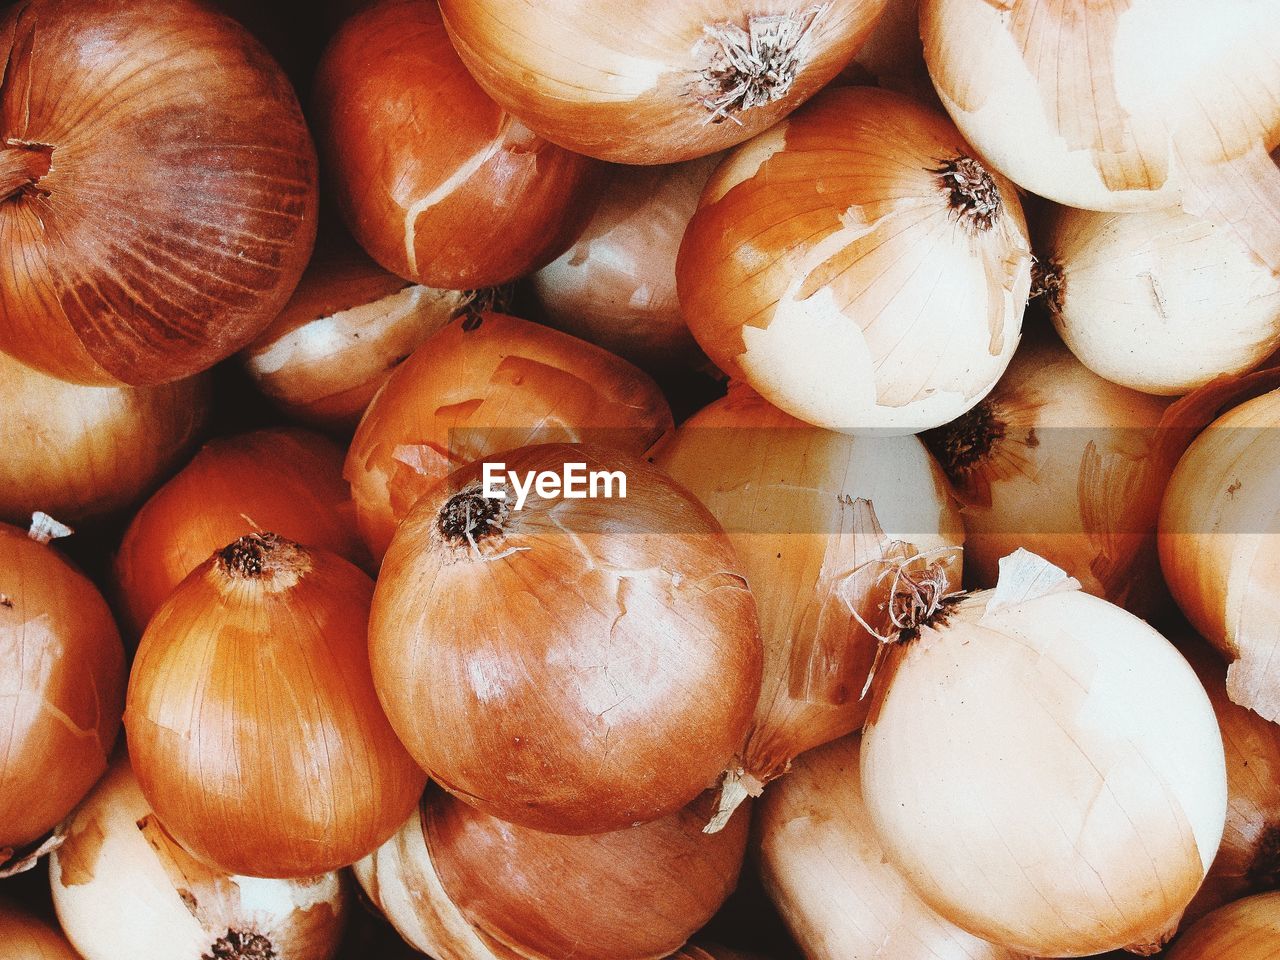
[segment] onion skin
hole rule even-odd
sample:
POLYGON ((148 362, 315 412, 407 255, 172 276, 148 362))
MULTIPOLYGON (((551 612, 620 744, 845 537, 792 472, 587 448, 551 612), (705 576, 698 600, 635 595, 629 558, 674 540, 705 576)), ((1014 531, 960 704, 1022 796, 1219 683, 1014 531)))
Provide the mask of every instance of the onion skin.
POLYGON ((125 721, 133 764, 142 792, 176 841, 200 861, 230 873, 262 877, 308 877, 356 862, 387 839, 413 808, 425 780, 399 744, 379 708, 368 672, 365 633, 372 585, 367 576, 338 556, 266 535, 255 535, 238 540, 194 570, 153 617, 140 645, 130 679, 125 721))
POLYGON ((0 868, 19 850, 38 841, 66 817, 106 769, 123 711, 126 674, 123 646, 108 607, 92 583, 49 546, 32 540, 22 531, 0 523, 0 855, 0 868))
POLYGON ((767 792, 759 807, 752 843, 765 889, 807 960, 844 960, 855 957, 891 957, 895 960, 1023 960, 1023 956, 967 934, 929 909, 887 860, 864 805, 859 778, 859 737, 849 736, 799 756, 787 778, 767 792))
POLYGON ((386 0, 355 15, 340 29, 324 55, 316 78, 315 113, 322 153, 341 213, 353 235, 378 263, 395 274, 430 287, 465 290, 505 283, 545 265, 569 246, 593 211, 603 170, 599 164, 546 142, 492 102, 470 77, 451 46, 435 3, 386 0))
POLYGON ((860 87, 827 90, 786 121, 734 151, 711 178, 681 246, 677 269, 680 302, 691 331, 711 359, 732 377, 744 380, 771 402, 800 420, 844 432, 890 429, 910 434, 951 420, 978 402, 995 384, 1015 350, 1030 284, 1031 256, 1019 200, 1011 183, 986 173, 945 117, 892 92, 860 87), (925 265, 936 281, 922 285, 912 279, 925 265))
POLYGON ((60 924, 85 960, 204 960, 209 957, 276 956, 293 960, 330 960, 338 951, 350 902, 344 877, 334 873, 298 880, 267 880, 226 875, 194 862, 167 834, 142 795, 123 752, 69 824, 66 841, 50 858, 50 882, 60 924), (236 940, 242 941, 243 954, 232 950, 236 940))
POLYGON ((0 899, 0 960, 81 960, 56 927, 0 899))
POLYGON ((885 0, 856 0, 824 5, 802 0, 777 0, 767 5, 727 0, 674 4, 653 0, 584 5, 573 0, 550 0, 534 7, 519 0, 442 0, 441 9, 459 56, 491 97, 546 138, 576 152, 619 163, 664 164, 708 155, 746 140, 769 127, 809 98, 838 73, 870 32, 885 0), (707 77, 723 48, 721 39, 734 31, 745 34, 753 17, 759 30, 767 16, 784 16, 799 40, 796 57, 780 56, 768 63, 775 73, 793 78, 777 86, 766 83, 764 65, 754 84, 770 98, 752 107, 730 100, 719 114, 710 103, 740 75, 728 67, 724 86, 707 77))
POLYGON ((1228 957, 1232 960, 1271 960, 1280 950, 1280 892, 1270 892, 1235 902, 1207 916, 1179 938, 1167 955, 1167 960, 1217 960, 1228 957))
POLYGON ((486 313, 454 322, 426 341, 396 370, 370 406, 350 445, 344 470, 355 503, 360 532, 375 558, 382 558, 398 524, 418 498, 457 467, 500 450, 537 442, 592 440, 609 443, 638 456, 672 426, 671 410, 657 385, 637 368, 597 347, 541 325, 499 314, 486 313))
POLYGON ((118 606, 127 635, 137 640, 156 611, 185 577, 218 549, 243 535, 268 531, 333 552, 354 562, 368 561, 351 514, 349 490, 341 477, 343 450, 327 438, 299 428, 276 428, 216 439, 205 445, 187 466, 152 496, 135 516, 126 531, 114 561, 118 606))
POLYGON ((565 463, 626 473, 626 498, 546 499, 531 494, 522 510, 492 516, 473 548, 458 525, 465 511, 490 512, 479 497, 483 463, 466 466, 425 496, 400 527, 379 575, 369 633, 374 680, 388 716, 405 745, 436 782, 487 814, 531 828, 556 833, 598 833, 660 818, 688 804, 727 768, 744 741, 760 688, 761 650, 754 603, 731 546, 713 517, 689 494, 642 460, 603 447, 546 443, 492 456, 510 471, 562 471, 565 463))
POLYGON ((6 454, 0 461, 0 519, 24 525, 36 509, 71 523, 112 513, 137 501, 176 465, 195 441, 208 416, 211 392, 208 377, 202 376, 153 387, 99 387, 74 384, 51 377, 0 352, 0 443, 6 454))
MULTIPOLYGON (((0 18, 0 64, 8 65, 0 92, 6 116, 0 158, 13 156, 14 142, 48 145, 48 173, 0 203, 0 246, 12 252, 0 265, 0 348, 63 380, 106 385, 163 383, 191 376, 233 353, 261 332, 285 303, 308 261, 316 230, 318 193, 315 151, 290 83, 259 42, 232 20, 193 0, 139 4, 112 0, 22 0, 0 18)), ((10 193, 0 175, 0 198, 10 193)))

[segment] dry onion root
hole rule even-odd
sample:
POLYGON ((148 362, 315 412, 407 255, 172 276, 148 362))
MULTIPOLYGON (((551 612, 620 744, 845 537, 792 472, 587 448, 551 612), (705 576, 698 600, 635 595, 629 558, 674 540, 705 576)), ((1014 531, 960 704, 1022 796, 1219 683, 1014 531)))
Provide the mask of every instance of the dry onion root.
POLYGON ((64 931, 85 960, 328 960, 337 953, 350 903, 346 883, 336 872, 298 880, 270 880, 224 874, 196 862, 174 842, 142 796, 124 753, 69 823, 66 842, 51 856, 50 877, 55 908, 64 931))
POLYGON ((52 925, 8 902, 0 899, 0 960, 81 960, 80 956, 71 946, 59 930, 52 925))
POLYGON ((1241 900, 1224 907, 1204 918, 1178 940, 1167 955, 1167 960, 1271 960, 1280 952, 1280 892, 1273 892, 1241 900))

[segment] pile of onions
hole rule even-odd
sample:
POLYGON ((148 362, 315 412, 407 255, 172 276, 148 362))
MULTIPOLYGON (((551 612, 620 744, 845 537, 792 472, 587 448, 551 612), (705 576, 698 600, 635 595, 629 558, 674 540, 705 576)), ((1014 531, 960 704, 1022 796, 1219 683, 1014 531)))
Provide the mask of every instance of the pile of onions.
POLYGON ((436 4, 414 0, 384 0, 350 19, 333 39, 322 60, 316 80, 315 113, 321 147, 342 215, 357 240, 383 267, 404 278, 436 288, 469 289, 509 282, 547 263, 568 247, 592 212, 602 166, 544 141, 488 98, 463 67, 449 42, 436 4))
POLYGON ((0 449, 0 519, 19 523, 38 510, 70 522, 101 516, 136 502, 179 461, 194 442, 208 414, 210 395, 208 377, 201 376, 165 385, 138 388, 77 385, 46 375, 0 352, 0 449))
POLYGON ((415 758, 438 783, 488 815, 554 833, 598 833, 656 819, 681 809, 737 761, 761 687, 761 649, 754 601, 728 539, 706 508, 662 473, 636 457, 592 445, 543 444, 491 457, 522 478, 550 472, 564 477, 567 463, 625 475, 625 496, 560 497, 539 486, 517 510, 510 486, 505 500, 484 496, 482 462, 463 468, 422 498, 396 534, 379 576, 369 630, 374 682, 392 725, 415 758))
POLYGON ((675 263, 680 244, 701 192, 720 158, 710 157, 685 163, 651 168, 618 168, 613 174, 604 200, 573 246, 530 279, 552 325, 603 347, 649 370, 662 370, 691 365, 699 353, 681 315, 676 290, 675 263))
POLYGON ((1176 208, 1142 213, 1108 214, 1058 207, 1050 215, 1046 253, 1053 274, 1048 301, 1053 322, 1068 346, 1087 367, 1106 379, 1144 392, 1167 395, 1187 393, 1224 373, 1242 373, 1256 366, 1280 346, 1280 278, 1257 259, 1238 234, 1176 208))
POLYGON ((1072 207, 1109 211, 1153 210, 1179 205, 1235 232, 1272 268, 1280 268, 1280 176, 1266 154, 1280 143, 1280 8, 1251 0, 1222 0, 1209 6, 1175 0, 1135 0, 1123 3, 1046 3, 1030 0, 921 0, 921 26, 927 63, 939 95, 964 135, 993 166, 1025 189, 1072 207))
POLYGON ((259 334, 283 306, 304 270, 315 235, 318 195, 315 151, 290 82, 258 41, 230 18, 195 0, 122 5, 118 0, 27 0, 0 16, 0 97, 6 105, 0 140, 0 247, 10 252, 0 263, 0 349, 64 379, 101 384, 156 384, 189 376, 232 354, 259 334))
POLYGON ((917 624, 888 648, 863 736, 861 770, 865 806, 886 854, 926 904, 962 929, 1010 949, 1036 956, 1082 956, 1120 948, 1151 954, 1165 942, 1204 878, 1222 838, 1227 798, 1223 746, 1212 706, 1190 666, 1158 632, 1119 607, 1085 593, 1064 572, 1023 550, 1003 561, 996 589, 945 600, 923 585, 904 580, 902 603, 918 613, 907 622, 917 624))
POLYGON ((827 90, 797 114, 734 151, 711 178, 681 246, 676 272, 681 305, 691 330, 711 359, 788 413, 816 425, 847 431, 886 428, 912 433, 951 421, 978 402, 1002 374, 1015 350, 1030 285, 1031 255, 1019 200, 1012 185, 985 169, 946 118, 897 94, 869 87, 827 90))
POLYGON ((27 913, 15 906, 0 899, 0 960, 82 960, 60 931, 45 921, 27 913))
POLYGON ((0 874, 34 865, 27 855, 71 812, 106 769, 120 724, 126 676, 123 647, 108 607, 93 584, 46 543, 18 529, 0 523, 0 874))
POLYGON ((277 957, 292 960, 329 960, 338 950, 350 901, 344 881, 336 872, 299 880, 270 880, 222 874, 195 861, 172 840, 141 794, 126 757, 121 753, 106 776, 69 823, 66 841, 50 858, 50 878, 54 903, 62 928, 85 960, 242 960, 277 957))
MULTIPOLYGON (((710 405, 681 426, 659 450, 655 462, 702 501, 728 533, 757 602, 765 660, 761 693, 740 768, 727 786, 724 805, 784 773, 795 756, 860 727, 870 701, 860 697, 880 643, 850 613, 851 606, 868 622, 889 590, 880 565, 892 541, 909 541, 917 552, 932 553, 963 542, 960 518, 941 473, 922 443, 914 437, 850 437, 805 424, 776 409, 742 384, 733 384, 727 397, 710 405)), ((959 586, 959 552, 949 582, 959 586)))
POLYGON ((373 584, 358 568, 325 550, 309 549, 272 534, 252 534, 229 544, 192 572, 154 616, 143 637, 130 677, 125 722, 134 769, 143 793, 174 839, 199 860, 225 872, 261 877, 309 877, 342 867, 368 854, 391 835, 413 808, 426 780, 395 737, 379 707, 367 664, 366 625, 373 584))
POLYGON ((355 503, 360 532, 375 557, 382 557, 398 524, 419 497, 456 468, 493 452, 539 442, 593 440, 640 455, 672 426, 671 412, 658 386, 641 371, 606 351, 563 333, 513 317, 488 313, 453 322, 423 344, 396 370, 369 407, 350 445, 344 471, 355 503))
POLYGON ((136 641, 154 613, 190 572, 209 558, 214 551, 243 535, 270 531, 308 545, 328 550, 355 562, 364 562, 366 555, 351 513, 349 491, 341 475, 343 451, 329 439, 300 428, 274 428, 218 439, 206 444, 187 466, 151 497, 135 516, 124 535, 114 563, 118 605, 127 636, 136 641))
POLYGON ((863 957, 890 957, 894 960, 1023 960, 1019 955, 969 935, 933 912, 918 898, 885 857, 864 804, 859 779, 859 738, 852 735, 800 756, 787 778, 769 791, 760 804, 754 838, 764 888, 808 960, 845 960, 863 957))
POLYGON ((746 846, 749 818, 737 817, 732 827, 711 836, 704 833, 710 798, 653 822, 593 836, 565 836, 538 832, 493 818, 433 788, 424 797, 420 814, 411 818, 389 842, 354 868, 362 887, 412 946, 442 960, 554 960, 571 956, 578 960, 645 960, 667 956, 707 922, 734 889, 746 846))
POLYGON ((1280 950, 1280 892, 1272 892, 1238 901, 1207 916, 1179 939, 1167 956, 1167 960, 1272 960, 1280 950))

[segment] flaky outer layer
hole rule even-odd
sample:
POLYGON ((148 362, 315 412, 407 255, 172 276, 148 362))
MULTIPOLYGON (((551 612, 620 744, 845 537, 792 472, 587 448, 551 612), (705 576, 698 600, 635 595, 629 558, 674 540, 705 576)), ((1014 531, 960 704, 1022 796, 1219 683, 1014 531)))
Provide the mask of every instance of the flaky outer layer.
POLYGON ((1270 892, 1235 902, 1207 916, 1181 937, 1168 954, 1168 960, 1217 960, 1228 957, 1232 960, 1270 960, 1280 952, 1280 892, 1270 892))

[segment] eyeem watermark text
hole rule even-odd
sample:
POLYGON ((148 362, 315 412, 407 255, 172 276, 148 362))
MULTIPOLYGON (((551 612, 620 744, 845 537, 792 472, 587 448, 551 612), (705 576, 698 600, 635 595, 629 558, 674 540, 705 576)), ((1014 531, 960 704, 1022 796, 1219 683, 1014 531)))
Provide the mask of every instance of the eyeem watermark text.
POLYGON ((588 470, 585 462, 565 462, 560 472, 552 470, 519 472, 507 470, 505 462, 486 462, 483 467, 483 497, 490 499, 508 500, 506 488, 508 484, 515 492, 514 510, 522 510, 531 490, 541 499, 598 499, 627 498, 627 477, 623 471, 588 470))

